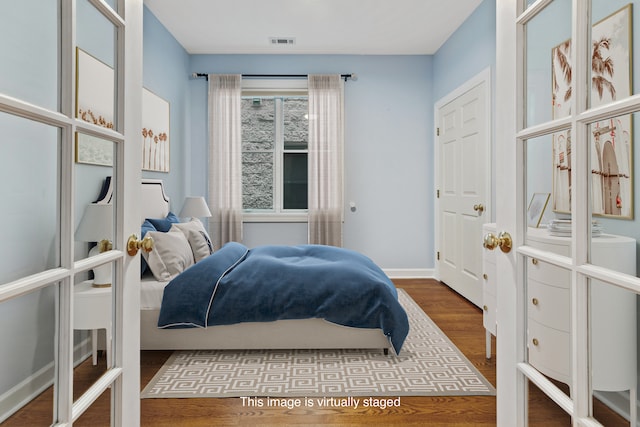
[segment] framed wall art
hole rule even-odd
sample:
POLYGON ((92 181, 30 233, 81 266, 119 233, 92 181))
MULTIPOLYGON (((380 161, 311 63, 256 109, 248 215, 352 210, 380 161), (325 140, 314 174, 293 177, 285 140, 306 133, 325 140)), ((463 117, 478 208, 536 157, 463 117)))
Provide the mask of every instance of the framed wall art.
POLYGON ((142 169, 150 171, 169 172, 170 162, 170 131, 169 127, 170 123, 170 103, 143 87, 142 106, 142 169))
MULTIPOLYGON (((632 115, 625 115, 593 123, 589 127, 589 144, 591 164, 592 212, 595 215, 622 218, 633 218, 632 115)), ((629 4, 593 25, 592 34, 592 46, 590 107, 594 108, 632 95, 631 79, 632 73, 632 5, 629 4)), ((571 209, 571 159, 572 141, 571 134, 568 130, 553 134, 553 174, 552 207, 555 212, 569 213, 571 209)), ((553 119, 569 115, 572 90, 571 42, 567 41, 552 49, 552 79, 553 119)), ((572 143, 579 144, 579 140, 572 143)))
MULTIPOLYGON (((76 77, 76 117, 87 122, 110 129, 114 128, 114 73, 112 68, 81 49, 76 47, 77 72, 76 77)), ((76 162, 98 165, 113 166, 113 158, 114 146, 113 142, 78 132, 76 136, 76 162)))
POLYGON ((534 193, 529 204, 527 214, 527 222, 529 227, 537 228, 540 224, 542 219, 550 197, 550 193, 534 193))

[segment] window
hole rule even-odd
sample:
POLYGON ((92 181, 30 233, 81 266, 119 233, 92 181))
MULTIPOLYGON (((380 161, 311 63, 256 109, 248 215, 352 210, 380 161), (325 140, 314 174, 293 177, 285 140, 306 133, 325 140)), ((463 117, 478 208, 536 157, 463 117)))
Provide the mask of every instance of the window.
POLYGON ((274 214, 289 220, 299 214, 306 218, 308 185, 307 180, 308 127, 308 100, 305 87, 304 93, 293 93, 284 89, 285 95, 273 90, 269 92, 250 90, 245 90, 243 82, 242 113, 242 159, 243 209, 248 220, 252 217, 265 218, 265 214, 274 214))

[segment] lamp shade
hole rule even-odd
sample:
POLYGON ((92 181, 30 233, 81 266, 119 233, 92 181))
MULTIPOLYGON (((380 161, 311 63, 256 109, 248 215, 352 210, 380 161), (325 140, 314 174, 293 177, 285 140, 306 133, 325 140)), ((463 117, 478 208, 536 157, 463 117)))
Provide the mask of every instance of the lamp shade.
MULTIPOLYGON (((110 241, 113 237, 113 208, 112 204, 103 204, 91 203, 86 206, 84 214, 76 231, 75 236, 76 240, 88 242, 101 242, 90 250, 88 256, 94 256, 103 251, 112 249, 110 241)), ((112 272, 112 265, 109 263, 98 266, 93 269, 94 276, 93 281, 93 285, 98 287, 111 286, 112 272)))
POLYGON ((180 213, 180 217, 190 217, 194 218, 211 217, 211 213, 206 203, 205 199, 201 195, 196 197, 186 197, 183 207, 180 213))
POLYGON ((84 214, 76 231, 75 236, 76 240, 88 242, 99 242, 104 239, 112 240, 113 234, 113 208, 112 204, 103 204, 91 203, 86 206, 84 214))

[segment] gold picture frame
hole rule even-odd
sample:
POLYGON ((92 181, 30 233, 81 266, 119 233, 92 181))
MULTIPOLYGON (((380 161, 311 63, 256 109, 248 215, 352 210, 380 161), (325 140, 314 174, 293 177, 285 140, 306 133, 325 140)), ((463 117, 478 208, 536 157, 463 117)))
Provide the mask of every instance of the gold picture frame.
POLYGON ((527 212, 527 223, 529 227, 538 228, 540 224, 543 217, 550 198, 551 193, 534 193, 530 201, 527 212))

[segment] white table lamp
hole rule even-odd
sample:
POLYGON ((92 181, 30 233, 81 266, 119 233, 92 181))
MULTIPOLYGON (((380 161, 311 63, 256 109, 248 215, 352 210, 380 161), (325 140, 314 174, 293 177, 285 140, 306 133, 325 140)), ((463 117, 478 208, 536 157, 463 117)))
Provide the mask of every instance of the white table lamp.
MULTIPOLYGON (((110 204, 102 204, 92 203, 86 206, 84 214, 78 227, 75 234, 76 240, 88 242, 97 242, 97 245, 92 248, 89 252, 90 257, 112 249, 113 223, 113 206, 110 204)), ((94 276, 93 285, 97 287, 106 287, 111 286, 112 267, 110 262, 93 269, 94 276)))
POLYGON ((204 198, 205 197, 199 196, 194 197, 186 197, 183 207, 180 213, 180 217, 184 218, 187 217, 195 218, 210 217, 212 216, 204 198))

